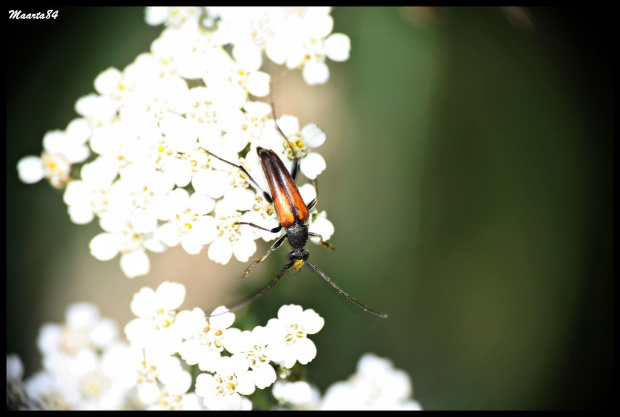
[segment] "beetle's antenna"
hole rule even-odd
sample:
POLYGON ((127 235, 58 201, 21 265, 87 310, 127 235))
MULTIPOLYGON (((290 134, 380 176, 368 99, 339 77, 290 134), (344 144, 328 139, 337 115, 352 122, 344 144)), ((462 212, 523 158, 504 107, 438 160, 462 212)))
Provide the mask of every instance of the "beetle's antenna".
POLYGON ((294 181, 296 177, 299 165, 299 159, 297 155, 293 146, 286 135, 283 132, 279 126, 277 120, 273 91, 273 84, 270 80, 271 85, 270 86, 270 99, 272 110, 273 117, 277 130, 286 141, 290 148, 293 156, 293 165, 291 171, 291 175, 294 181))
POLYGON ((208 318, 234 312, 246 306, 262 296, 277 283, 280 279, 295 263, 290 263, 285 265, 278 275, 267 285, 261 290, 253 296, 245 301, 235 306, 230 308, 223 312, 212 315, 205 316, 208 318))
POLYGON ((334 288, 343 296, 361 308, 365 311, 373 314, 381 318, 387 318, 388 316, 387 314, 378 312, 373 310, 361 303, 356 299, 344 291, 326 275, 317 267, 305 261, 305 265, 307 266, 321 277, 334 288))

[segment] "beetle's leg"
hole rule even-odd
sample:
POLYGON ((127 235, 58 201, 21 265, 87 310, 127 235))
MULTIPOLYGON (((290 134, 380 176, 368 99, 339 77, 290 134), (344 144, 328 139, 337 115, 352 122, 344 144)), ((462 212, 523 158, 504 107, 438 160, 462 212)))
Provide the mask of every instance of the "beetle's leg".
POLYGON ((324 241, 321 235, 313 232, 308 232, 308 235, 312 237, 318 237, 319 239, 319 243, 323 245, 326 248, 332 251, 336 249, 329 243, 324 241))
POLYGON ((248 222, 236 222, 236 224, 243 225, 248 225, 265 231, 273 233, 277 233, 282 229, 282 225, 280 225, 277 227, 270 229, 265 228, 248 222))
POLYGON ((272 204, 273 200, 270 194, 262 189, 243 166, 235 164, 222 158, 203 148, 202 149, 210 155, 218 159, 223 162, 235 167, 242 171, 249 179, 256 188, 262 192, 268 203, 272 204))
POLYGON ((312 182, 316 192, 316 197, 307 204, 307 208, 309 211, 317 204, 318 200, 318 181, 315 179, 313 179, 312 182))
MULTIPOLYGON (((269 254, 280 247, 283 243, 287 235, 285 234, 278 239, 267 252, 267 253, 260 258, 253 262, 244 273, 243 278, 247 278, 251 273, 256 266, 267 258, 269 254)), ((268 229, 263 229, 266 230, 268 229)))

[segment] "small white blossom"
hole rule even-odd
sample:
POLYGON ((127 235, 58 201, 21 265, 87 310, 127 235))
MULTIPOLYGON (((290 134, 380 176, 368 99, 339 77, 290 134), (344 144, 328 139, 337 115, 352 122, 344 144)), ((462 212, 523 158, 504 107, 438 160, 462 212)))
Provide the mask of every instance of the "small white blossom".
POLYGON ((192 377, 188 372, 181 370, 174 370, 176 371, 159 375, 159 381, 164 385, 157 399, 156 403, 148 407, 148 410, 198 410, 203 409, 200 399, 195 393, 188 393, 192 383, 192 377))
POLYGON ((229 313, 216 315, 227 310, 222 306, 215 309, 212 314, 214 317, 206 318, 204 313, 201 309, 197 308, 191 311, 184 311, 179 313, 178 318, 179 324, 184 327, 183 334, 183 338, 185 339, 179 349, 180 356, 190 365, 198 364, 199 370, 212 372, 214 371, 224 349, 230 331, 229 327, 233 324, 235 317, 234 313, 229 313))
POLYGON ((236 358, 228 357, 223 357, 218 361, 215 375, 203 373, 199 375, 196 380, 196 394, 204 398, 204 404, 208 409, 221 410, 246 410, 251 409, 252 403, 244 396, 254 393, 255 387, 250 377, 247 373, 248 366, 244 361, 236 358))
POLYGON ((72 165, 85 161, 91 153, 85 144, 91 135, 91 131, 85 119, 79 118, 70 122, 65 131, 56 130, 46 133, 43 139, 44 151, 40 157, 30 156, 21 159, 18 163, 18 175, 23 182, 34 183, 46 177, 54 187, 61 188, 69 182, 72 165))
POLYGON ((177 352, 181 342, 181 329, 175 325, 176 315, 176 310, 182 303, 185 297, 185 288, 182 284, 164 282, 154 291, 146 286, 133 296, 131 304, 131 310, 138 317, 127 324, 124 331, 132 345, 138 347, 157 346, 159 350, 169 352, 177 352))
POLYGON ((238 331, 228 337, 234 340, 231 341, 232 347, 227 349, 233 353, 233 357, 246 361, 250 369, 249 373, 253 382, 258 389, 263 389, 274 383, 276 379, 276 373, 270 362, 269 350, 267 346, 270 342, 268 333, 264 327, 258 326, 251 331, 238 331))
POLYGON ((77 303, 67 308, 65 325, 47 324, 41 328, 38 343, 42 355, 43 370, 28 379, 25 385, 28 398, 44 409, 85 409, 122 408, 127 399, 127 389, 122 385, 118 385, 113 377, 105 373, 103 367, 104 358, 117 342, 117 326, 112 320, 100 318, 98 310, 94 305, 86 303, 77 303))
POLYGON ((305 381, 298 381, 292 382, 282 381, 278 381, 274 384, 272 392, 275 399, 276 398, 280 404, 292 405, 297 408, 306 409, 311 409, 316 407, 320 398, 320 393, 317 388, 305 381))
POLYGON ((395 369, 391 361, 378 357, 373 354, 366 354, 359 359, 356 373, 350 377, 347 381, 334 383, 328 388, 320 405, 320 409, 329 410, 367 410, 371 409, 378 410, 421 410, 420 404, 411 398, 412 390, 410 378, 404 371, 395 369))
MULTIPOLYGON (((228 263, 233 254, 240 262, 246 262, 256 251, 257 247, 254 241, 257 236, 253 231, 249 233, 242 233, 240 222, 251 222, 252 218, 252 214, 241 214, 237 211, 232 209, 230 205, 231 201, 230 199, 221 201, 216 205, 215 214, 217 236, 209 247, 208 257, 217 263, 224 264, 228 263)), ((251 197, 247 197, 246 201, 251 203, 251 197)))
POLYGON ((305 365, 314 359, 317 352, 315 344, 307 336, 310 334, 314 334, 321 330, 324 324, 324 319, 317 314, 314 310, 310 309, 305 310, 301 307, 296 305, 285 305, 280 308, 278 312, 278 318, 269 320, 266 328, 269 333, 269 351, 270 357, 273 362, 281 364, 284 368, 291 368, 298 362, 305 365))

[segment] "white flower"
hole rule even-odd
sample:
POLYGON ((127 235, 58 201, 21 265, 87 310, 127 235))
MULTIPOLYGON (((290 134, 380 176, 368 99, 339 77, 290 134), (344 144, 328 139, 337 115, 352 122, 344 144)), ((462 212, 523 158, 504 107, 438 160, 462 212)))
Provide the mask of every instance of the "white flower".
POLYGON ((116 211, 117 208, 123 204, 113 192, 113 182, 118 174, 118 164, 109 158, 99 157, 93 161, 82 166, 81 173, 82 179, 77 179, 68 183, 63 198, 68 207, 68 212, 73 222, 77 224, 86 224, 93 220, 94 216, 103 216, 107 213, 116 211))
POLYGON ((150 269, 150 262, 148 256, 145 251, 147 247, 153 250, 161 251, 161 247, 158 240, 155 239, 152 233, 148 234, 138 233, 128 224, 122 225, 109 222, 102 222, 102 226, 109 232, 100 233, 92 239, 89 246, 92 255, 96 258, 103 261, 112 259, 119 253, 121 253, 120 264, 123 271, 127 277, 132 278, 139 276, 146 275, 150 269))
POLYGON ((315 408, 320 398, 320 394, 317 388, 305 381, 297 381, 293 382, 283 381, 278 381, 274 384, 272 392, 275 399, 276 398, 280 404, 290 404, 298 408, 307 409, 315 408))
POLYGON ((269 95, 270 85, 270 75, 259 70, 261 64, 260 55, 255 56, 252 51, 237 45, 233 50, 233 58, 225 54, 211 55, 213 59, 207 66, 207 72, 203 78, 206 85, 210 88, 216 88, 218 92, 227 91, 228 95, 238 98, 242 104, 247 98, 248 93, 258 97, 263 97, 269 95))
POLYGON ((180 242, 183 248, 190 254, 199 254, 204 245, 210 243, 216 236, 216 220, 208 214, 213 210, 214 202, 211 198, 203 194, 195 193, 191 195, 184 189, 176 188, 158 201, 157 206, 159 220, 168 220, 165 225, 160 228, 158 235, 167 246, 175 246, 180 242))
POLYGON ((404 371, 395 369, 391 361, 379 357, 369 353, 361 357, 358 363, 357 372, 346 381, 333 384, 328 388, 319 408, 326 410, 348 409, 365 410, 371 409, 378 410, 421 410, 420 404, 411 398, 412 392, 411 382, 408 375, 404 371))
POLYGON ((182 284, 163 282, 155 291, 145 286, 134 296, 131 303, 131 310, 138 318, 133 320, 126 325, 125 332, 129 341, 136 347, 143 347, 156 346, 161 350, 167 352, 177 352, 181 342, 180 326, 175 326, 176 310, 183 302, 185 295, 185 288, 182 284))
POLYGON ((23 364, 20 358, 17 354, 7 354, 6 361, 6 372, 7 394, 7 409, 34 408, 34 404, 29 404, 29 400, 26 391, 23 380, 24 368, 23 364))
POLYGON ((224 349, 230 331, 229 327, 234 323, 235 315, 231 313, 216 315, 227 310, 223 306, 215 309, 212 314, 214 317, 206 318, 204 313, 201 309, 197 308, 191 311, 184 311, 179 313, 178 318, 179 325, 183 327, 183 336, 184 340, 178 351, 181 357, 190 365, 198 364, 200 370, 212 372, 214 371, 224 349))
POLYGON ((249 373, 253 382, 258 389, 263 389, 274 383, 276 379, 276 373, 273 367, 270 363, 269 350, 266 345, 269 343, 269 335, 264 327, 258 326, 251 331, 237 331, 233 334, 229 334, 227 338, 234 339, 229 343, 233 345, 226 348, 233 353, 233 358, 238 358, 247 362, 250 369, 249 373))
POLYGON ((184 392, 187 382, 182 374, 183 370, 179 359, 170 355, 168 349, 162 349, 155 343, 145 349, 135 346, 118 346, 106 356, 103 366, 105 373, 114 377, 117 384, 126 388, 136 388, 139 402, 144 405, 149 406, 155 404, 167 389, 163 385, 168 384, 169 392, 184 392))
POLYGON ((64 187, 70 179, 72 165, 86 160, 91 153, 85 144, 91 135, 91 131, 85 119, 79 118, 70 122, 65 131, 56 130, 46 133, 43 140, 44 151, 40 157, 30 156, 21 159, 18 163, 18 174, 21 180, 26 183, 34 183, 46 177, 52 185, 57 188, 64 187))
POLYGON ((181 370, 174 370, 174 372, 164 373, 160 375, 158 379, 164 385, 155 404, 148 407, 148 410, 199 410, 203 408, 199 397, 194 393, 188 393, 192 383, 192 377, 188 372, 181 370))
POLYGON ((284 161, 290 172, 292 166, 293 156, 290 142, 300 163, 299 168, 308 179, 315 179, 325 169, 326 165, 324 158, 313 150, 323 144, 326 139, 326 135, 319 127, 314 124, 309 124, 300 129, 298 119, 293 116, 285 115, 278 119, 278 125, 284 134, 288 138, 288 142, 283 139, 280 135, 276 137, 271 136, 271 141, 265 146, 277 153, 282 161, 284 161))
POLYGON ((43 357, 43 370, 26 381, 26 391, 29 399, 39 404, 43 409, 88 409, 119 408, 126 402, 126 387, 115 384, 113 379, 102 370, 103 356, 117 343, 117 326, 112 320, 100 318, 98 310, 94 305, 86 303, 77 303, 68 307, 66 313, 66 320, 64 324, 47 324, 42 327, 37 342, 43 357))
POLYGON ((42 354, 48 354, 52 352, 61 351, 70 356, 76 356, 81 349, 96 349, 106 347, 117 338, 118 332, 116 323, 106 318, 100 318, 97 307, 89 303, 76 303, 69 306, 65 312, 65 325, 47 323, 41 329, 37 341, 39 349, 42 354))
MULTIPOLYGON (((149 25, 166 25, 159 37, 152 42, 150 52, 142 53, 123 69, 111 67, 104 70, 93 80, 94 92, 78 99, 74 107, 80 117, 71 122, 64 131, 48 132, 44 138, 42 155, 22 157, 17 166, 20 179, 28 184, 46 178, 56 187, 66 187, 64 198, 71 220, 77 224, 87 224, 97 217, 104 232, 91 240, 91 254, 101 260, 109 260, 120 254, 120 266, 129 278, 148 274, 151 261, 146 251, 161 252, 179 243, 188 254, 198 254, 209 243, 209 258, 225 265, 233 256, 244 263, 256 250, 255 239, 273 240, 279 236, 249 226, 239 227, 238 222, 250 222, 269 229, 276 227, 277 222, 273 206, 265 202, 261 190, 269 190, 256 151, 257 146, 273 149, 290 169, 292 162, 291 150, 278 134, 269 103, 254 101, 250 98, 269 96, 271 77, 263 68, 263 54, 278 65, 302 69, 304 78, 311 84, 325 82, 329 75, 325 60, 343 61, 349 57, 350 41, 346 35, 332 33, 333 20, 330 7, 154 7, 146 9, 145 19, 149 25), (231 164, 242 165, 257 183, 250 181, 247 174, 231 164)), ((316 150, 325 140, 325 134, 312 122, 301 128, 295 116, 283 116, 279 122, 300 157, 300 171, 313 180, 325 169, 325 160, 316 150)), ((313 214, 310 226, 330 236, 330 224, 313 214)))
MULTIPOLYGON (((227 264, 233 255, 241 262, 246 262, 255 253, 257 248, 254 240, 258 236, 252 231, 242 233, 241 227, 238 223, 252 220, 252 213, 242 215, 231 207, 231 199, 220 201, 216 206, 216 220, 217 236, 209 247, 208 255, 210 259, 221 264, 227 264)), ((251 201, 251 197, 246 201, 251 201)))
POLYGON ((272 361, 280 364, 286 368, 290 368, 297 362, 305 365, 314 359, 317 352, 315 344, 306 335, 318 333, 324 325, 324 319, 311 309, 303 310, 302 307, 295 305, 283 305, 278 312, 278 318, 269 320, 266 328, 269 333, 269 354, 272 361))
POLYGON ((230 357, 222 357, 218 362, 216 371, 214 375, 203 373, 199 375, 196 380, 196 394, 204 398, 204 404, 208 409, 227 410, 244 410, 251 409, 252 403, 243 396, 253 394, 255 387, 250 377, 247 373, 248 365, 242 360, 230 357))
POLYGON ((197 22, 200 15, 200 7, 173 7, 153 6, 151 7, 147 7, 145 13, 145 20, 149 25, 156 26, 163 23, 167 26, 179 26, 189 21, 197 22))

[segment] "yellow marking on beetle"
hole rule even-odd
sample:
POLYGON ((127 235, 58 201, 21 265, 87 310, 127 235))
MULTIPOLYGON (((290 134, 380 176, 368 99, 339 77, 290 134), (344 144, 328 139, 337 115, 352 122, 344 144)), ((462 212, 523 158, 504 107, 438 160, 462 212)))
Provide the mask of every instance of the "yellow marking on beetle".
POLYGON ((301 268, 304 264, 304 261, 302 260, 296 260, 293 264, 291 268, 297 270, 301 268))

